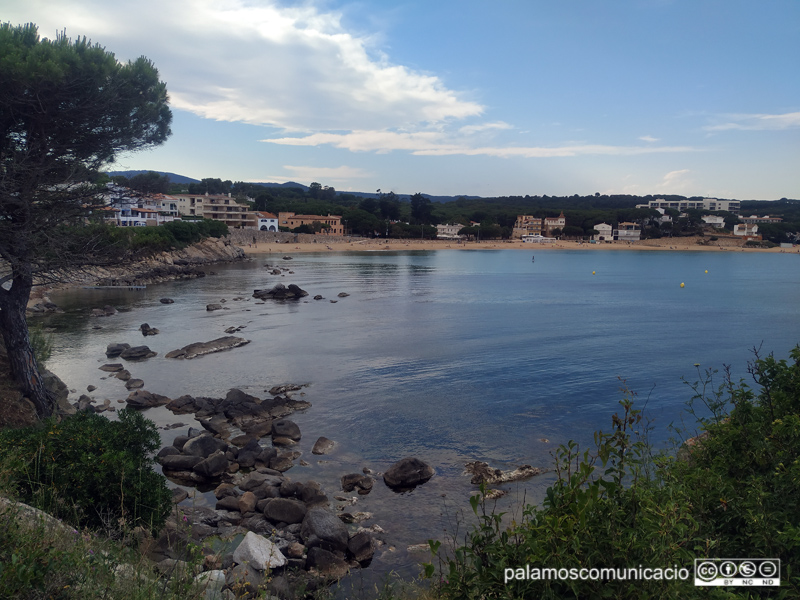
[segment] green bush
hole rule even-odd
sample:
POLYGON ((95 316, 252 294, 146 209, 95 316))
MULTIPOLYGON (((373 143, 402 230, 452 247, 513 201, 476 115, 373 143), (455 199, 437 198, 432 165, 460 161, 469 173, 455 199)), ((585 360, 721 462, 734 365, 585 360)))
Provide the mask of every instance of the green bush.
POLYGON ((171 497, 164 477, 152 470, 152 454, 159 446, 159 436, 154 424, 135 411, 126 409, 119 412, 119 421, 111 421, 97 414, 82 411, 60 422, 50 419, 37 426, 0 432, 0 447, 16 457, 11 475, 11 482, 21 500, 78 526, 113 528, 143 526, 155 531, 162 525, 169 511, 171 497))
MULTIPOLYGON (((446 553, 439 542, 430 542, 441 578, 437 588, 443 598, 697 598, 800 597, 800 351, 800 345, 791 352, 791 362, 757 358, 748 368, 759 389, 756 393, 742 382, 734 384, 728 376, 721 386, 714 388, 712 371, 692 386, 696 394, 688 404, 692 415, 700 403, 704 413, 698 423, 707 433, 689 448, 684 446, 678 456, 653 454, 647 442, 647 432, 629 394, 622 400, 623 414, 613 416, 611 434, 596 433, 594 449, 582 451, 573 441, 555 451, 556 482, 548 489, 542 507, 525 505, 520 522, 486 511, 486 501, 474 496, 470 501, 480 523, 467 536, 466 543, 446 553), (759 588, 755 591, 693 587, 694 558, 738 558, 781 558, 781 589, 759 588), (689 579, 653 580, 507 579, 528 565, 532 568, 574 569, 684 568, 689 579)), ((426 575, 434 576, 436 564, 426 564, 426 575)))

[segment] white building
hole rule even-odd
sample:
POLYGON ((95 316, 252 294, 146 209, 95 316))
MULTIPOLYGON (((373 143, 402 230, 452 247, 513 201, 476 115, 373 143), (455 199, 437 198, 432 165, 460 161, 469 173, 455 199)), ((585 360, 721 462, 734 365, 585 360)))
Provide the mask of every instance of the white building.
POLYGON ((272 213, 255 211, 256 230, 267 231, 278 232, 278 217, 272 213))
POLYGON ((622 222, 618 224, 617 229, 613 229, 613 239, 620 241, 639 241, 641 238, 641 230, 638 224, 630 222, 622 222))
POLYGON ((593 236, 593 240, 598 241, 611 241, 613 238, 613 227, 609 224, 603 222, 595 225, 593 227, 598 233, 593 236))
POLYGON ((523 243, 546 244, 554 244, 557 238, 545 237, 541 235, 535 234, 533 235, 523 235, 521 238, 523 243))
POLYGON ((757 236, 758 228, 758 224, 753 224, 741 223, 735 225, 733 231, 734 235, 741 236, 757 236))
POLYGON ((663 199, 652 200, 645 204, 636 205, 636 208, 643 208, 664 209, 669 208, 681 211, 692 210, 719 211, 724 211, 739 214, 740 202, 737 200, 720 200, 712 198, 706 198, 701 200, 692 200, 670 201, 663 199))
POLYGON ((461 239, 461 237, 458 233, 463 227, 463 225, 457 224, 436 224, 437 230, 437 239, 461 239))
POLYGON ((722 216, 712 215, 704 215, 702 218, 703 222, 714 227, 723 228, 725 224, 724 218, 722 216))

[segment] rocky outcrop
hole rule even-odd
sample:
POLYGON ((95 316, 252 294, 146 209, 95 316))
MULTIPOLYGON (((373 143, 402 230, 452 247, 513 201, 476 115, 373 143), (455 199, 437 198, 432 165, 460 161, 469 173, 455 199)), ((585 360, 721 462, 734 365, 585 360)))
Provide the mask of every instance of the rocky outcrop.
POLYGON ((465 465, 465 473, 472 475, 471 483, 476 484, 497 484, 523 480, 546 472, 546 469, 535 468, 529 465, 523 465, 515 469, 507 471, 502 471, 499 469, 490 467, 487 463, 479 461, 474 461, 465 465))
POLYGON ((288 287, 279 283, 269 290, 254 290, 253 297, 264 300, 268 299, 277 300, 295 300, 307 296, 308 292, 291 283, 288 287))
POLYGON ((227 350, 248 344, 250 341, 246 339, 234 336, 226 336, 207 342, 197 342, 169 352, 164 357, 171 358, 190 359, 208 354, 227 350))
POLYGON ((215 263, 240 261, 246 258, 243 250, 226 239, 216 238, 208 238, 184 249, 158 253, 128 265, 115 267, 98 267, 75 274, 70 278, 73 284, 107 286, 139 286, 177 280, 198 278, 206 275, 204 268, 215 263))

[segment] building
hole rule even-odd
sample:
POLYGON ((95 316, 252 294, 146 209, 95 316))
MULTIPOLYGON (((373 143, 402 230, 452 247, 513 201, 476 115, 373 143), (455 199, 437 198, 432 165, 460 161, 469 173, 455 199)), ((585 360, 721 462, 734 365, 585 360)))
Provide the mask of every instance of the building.
POLYGON ((436 225, 437 231, 437 239, 460 239, 464 236, 460 236, 458 233, 464 226, 460 224, 440 224, 436 225))
POLYGON ((622 222, 618 224, 617 228, 613 230, 613 239, 619 241, 639 241, 641 238, 641 230, 638 224, 630 222, 622 222))
POLYGON ((536 218, 530 215, 518 215, 512 233, 512 239, 522 239, 523 236, 528 235, 541 235, 542 231, 542 219, 536 218))
POLYGON ((738 214, 740 209, 740 202, 735 200, 721 200, 710 198, 699 200, 668 201, 665 199, 658 199, 652 200, 645 204, 636 205, 636 208, 649 208, 656 209, 660 208, 665 209, 669 208, 681 211, 692 210, 721 211, 730 212, 734 214, 738 214))
POLYGON ((596 241, 609 241, 613 240, 613 229, 612 225, 603 222, 595 225, 593 227, 598 233, 591 238, 596 241))
POLYGON ((276 232, 278 231, 278 217, 272 213, 255 211, 254 215, 255 219, 255 225, 258 230, 276 232))
POLYGON ((178 210, 181 215, 201 217, 203 216, 204 199, 211 197, 207 195, 200 195, 180 194, 174 196, 178 203, 178 210))
POLYGON ((230 228, 255 228, 255 217, 248 205, 240 204, 228 195, 212 195, 203 197, 202 217, 209 218, 223 222, 230 228))
POLYGON ((562 231, 566 225, 565 218, 563 210, 558 217, 548 217, 543 219, 543 223, 542 227, 544 235, 551 235, 554 230, 558 229, 562 231))
POLYGON ((104 196, 106 206, 102 208, 104 219, 119 226, 156 226, 176 220, 180 220, 177 201, 174 197, 163 194, 141 195, 121 186, 110 183, 104 196))
POLYGON ((756 224, 739 223, 735 225, 733 231, 734 235, 746 237, 754 237, 758 235, 758 225, 756 224))
POLYGON ((545 237, 539 234, 533 235, 523 235, 521 239, 523 243, 546 244, 551 244, 555 243, 556 239, 551 237, 545 237))
POLYGON ((344 230, 341 221, 341 216, 333 215, 322 216, 318 215, 297 215, 292 212, 279 212, 278 219, 280 227, 286 227, 290 229, 294 229, 302 225, 306 225, 313 227, 314 222, 319 224, 328 226, 320 229, 319 234, 326 235, 335 235, 339 236, 344 235, 344 230))
POLYGON ((776 223, 782 222, 782 218, 778 217, 771 217, 768 215, 764 217, 759 217, 755 215, 752 215, 748 217, 739 217, 739 221, 746 224, 776 223))
POLYGON ((724 228, 725 224, 724 218, 722 216, 714 215, 704 215, 701 220, 708 225, 719 228, 724 228))

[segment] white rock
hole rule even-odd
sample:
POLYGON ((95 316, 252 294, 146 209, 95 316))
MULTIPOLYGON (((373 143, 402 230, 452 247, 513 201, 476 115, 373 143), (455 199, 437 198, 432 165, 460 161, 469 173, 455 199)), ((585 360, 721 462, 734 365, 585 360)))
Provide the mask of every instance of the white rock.
POLYGON ((287 562, 286 558, 274 543, 260 535, 249 531, 245 537, 237 548, 233 555, 234 562, 241 564, 247 564, 260 571, 270 568, 275 568, 284 566, 287 562))
POLYGON ((226 584, 225 573, 221 570, 212 570, 200 574, 195 577, 195 581, 205 588, 204 600, 222 600, 223 596, 223 588, 226 584))

